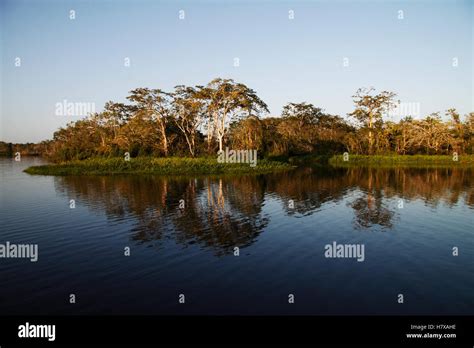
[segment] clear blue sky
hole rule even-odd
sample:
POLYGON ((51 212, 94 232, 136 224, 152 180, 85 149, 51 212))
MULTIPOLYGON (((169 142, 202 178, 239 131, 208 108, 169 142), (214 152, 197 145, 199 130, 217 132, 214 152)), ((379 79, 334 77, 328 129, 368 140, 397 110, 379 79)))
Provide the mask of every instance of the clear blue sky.
POLYGON ((286 102, 310 102, 330 113, 345 116, 353 107, 351 96, 359 87, 368 86, 397 92, 401 101, 420 103, 421 113, 426 114, 455 107, 463 114, 474 111, 473 94, 473 1, 176 1, 20 1, 0 0, 1 50, 1 109, 0 140, 16 142, 38 141, 50 138, 56 129, 77 118, 55 115, 55 104, 62 101, 95 103, 98 112, 107 100, 124 101, 128 91, 136 87, 151 87, 169 89, 178 84, 204 84, 216 77, 232 78, 253 88, 269 106, 272 115, 278 115, 286 102), (69 20, 69 10, 76 10, 76 20, 69 20), (124 67, 125 56, 131 59, 131 67, 124 67), (179 10, 185 10, 185 20, 179 20, 179 10), (21 67, 15 67, 15 57, 21 57, 21 67), (460 63, 456 69, 451 65, 455 56, 460 63), (343 67, 343 57, 349 58, 349 67, 343 67), (233 66, 235 56, 240 59, 240 67, 233 66), (294 10, 294 20, 288 18, 288 10, 294 10), (399 10, 403 10, 404 20, 398 19, 399 10))

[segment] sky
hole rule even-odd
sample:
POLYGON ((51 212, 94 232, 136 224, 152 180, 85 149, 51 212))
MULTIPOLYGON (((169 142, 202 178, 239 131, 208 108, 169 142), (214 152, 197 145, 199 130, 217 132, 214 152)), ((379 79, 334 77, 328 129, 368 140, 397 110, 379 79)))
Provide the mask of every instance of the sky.
POLYGON ((85 103, 99 112, 107 100, 123 102, 131 88, 144 87, 172 90, 175 85, 204 85, 215 77, 231 78, 252 88, 268 106, 272 116, 279 116, 283 106, 289 102, 309 102, 329 113, 345 116, 353 110, 352 96, 358 88, 373 86, 377 91, 386 90, 397 93, 397 99, 406 105, 416 105, 421 116, 455 107, 463 115, 474 110, 473 91, 473 31, 474 1, 247 1, 198 1, 104 1, 0 0, 1 90, 0 140, 11 142, 36 142, 51 138, 57 129, 82 117, 57 112, 58 103, 85 103))

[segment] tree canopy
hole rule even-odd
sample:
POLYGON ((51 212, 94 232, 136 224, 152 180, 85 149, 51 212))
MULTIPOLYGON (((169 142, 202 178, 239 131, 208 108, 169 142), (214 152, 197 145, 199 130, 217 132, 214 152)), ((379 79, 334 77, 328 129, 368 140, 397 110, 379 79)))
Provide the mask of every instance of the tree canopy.
POLYGON ((102 112, 92 114, 85 118, 71 123, 55 132, 52 140, 44 142, 45 154, 55 161, 82 159, 95 156, 118 156, 127 152, 134 156, 146 155, 161 156, 201 156, 214 155, 226 145, 236 149, 254 149, 264 156, 285 156, 309 154, 329 155, 347 151, 356 154, 448 154, 454 152, 461 154, 474 152, 474 112, 463 117, 453 108, 446 110, 444 121, 439 111, 415 120, 411 115, 403 115, 398 122, 386 119, 387 112, 397 104, 395 93, 386 91, 376 92, 374 88, 361 88, 353 95, 354 107, 348 119, 327 113, 321 108, 307 102, 290 102, 285 105, 279 117, 269 117, 267 105, 254 90, 244 84, 228 79, 216 78, 204 86, 189 86, 179 85, 169 92, 161 89, 137 88, 129 92, 126 103, 107 102, 102 112))

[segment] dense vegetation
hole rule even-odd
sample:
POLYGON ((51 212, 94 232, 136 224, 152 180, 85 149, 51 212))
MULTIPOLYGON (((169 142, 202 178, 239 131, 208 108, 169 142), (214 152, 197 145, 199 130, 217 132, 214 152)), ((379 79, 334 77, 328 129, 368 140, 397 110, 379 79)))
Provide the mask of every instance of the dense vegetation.
POLYGON ((13 157, 18 151, 21 155, 34 156, 38 156, 46 153, 49 147, 49 142, 43 142, 38 144, 32 143, 27 143, 23 144, 19 143, 7 143, 0 140, 0 156, 13 157))
POLYGON ((29 168, 24 171, 30 174, 47 175, 93 175, 116 174, 150 174, 169 175, 204 174, 249 174, 274 172, 292 169, 289 164, 265 160, 260 160, 257 166, 252 167, 245 163, 218 163, 215 158, 177 158, 173 157, 163 158, 144 157, 132 158, 128 162, 121 158, 91 158, 84 160, 74 160, 59 164, 35 166, 29 168))
POLYGON ((349 156, 348 161, 344 160, 344 155, 336 155, 331 157, 328 161, 329 164, 336 167, 371 166, 382 167, 386 166, 391 167, 395 166, 400 167, 435 167, 439 168, 446 167, 470 167, 474 166, 474 155, 468 155, 460 156, 455 159, 451 156, 445 155, 372 155, 355 155, 349 156))
POLYGON ((55 162, 86 159, 93 157, 111 157, 122 156, 128 152, 131 156, 182 157, 215 156, 218 150, 227 147, 234 149, 257 149, 260 158, 265 157, 312 155, 322 155, 329 156, 345 152, 362 155, 431 155, 474 154, 474 112, 463 117, 454 109, 447 110, 444 121, 439 112, 415 119, 410 115, 406 115, 398 122, 389 121, 385 115, 398 104, 393 93, 385 91, 377 93, 372 89, 359 89, 353 97, 355 109, 346 118, 326 113, 320 108, 308 103, 287 103, 280 117, 263 117, 268 111, 267 105, 257 96, 256 92, 243 84, 227 79, 215 79, 205 86, 177 86, 171 93, 158 89, 138 88, 129 92, 128 103, 107 102, 101 113, 95 113, 84 119, 71 123, 55 132, 53 139, 43 143, 45 155, 55 162))

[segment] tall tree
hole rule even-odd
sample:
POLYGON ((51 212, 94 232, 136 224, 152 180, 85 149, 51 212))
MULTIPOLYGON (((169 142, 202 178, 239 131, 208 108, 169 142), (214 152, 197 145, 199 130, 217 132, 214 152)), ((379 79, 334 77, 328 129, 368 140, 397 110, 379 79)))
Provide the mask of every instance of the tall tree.
POLYGON ((158 124, 162 146, 163 153, 165 157, 168 156, 168 138, 166 130, 171 118, 171 94, 158 89, 138 88, 131 91, 127 99, 135 103, 135 106, 142 112, 152 121, 158 124))
POLYGON ((374 95, 375 88, 370 88, 359 88, 353 98, 355 106, 355 110, 351 113, 349 115, 353 117, 368 130, 368 150, 369 154, 373 154, 374 134, 374 130, 376 126, 380 126, 383 121, 382 115, 387 112, 396 104, 394 100, 396 94, 392 92, 384 91, 374 95))
POLYGON ((211 81, 202 92, 208 101, 206 105, 207 111, 209 118, 213 125, 211 128, 215 133, 219 146, 219 151, 223 151, 223 145, 230 123, 238 118, 245 116, 249 116, 253 114, 257 115, 261 112, 268 112, 268 106, 257 96, 255 91, 240 83, 236 83, 231 79, 224 79, 218 78, 211 81))
POLYGON ((187 143, 189 151, 192 157, 195 157, 196 153, 196 135, 198 130, 204 119, 204 102, 199 93, 195 88, 180 85, 175 87, 175 91, 172 95, 173 99, 173 111, 175 124, 183 134, 187 143))
POLYGON ((450 117, 451 124, 454 141, 453 147, 455 151, 459 151, 457 152, 462 153, 464 152, 464 128, 459 114, 456 110, 455 108, 451 108, 446 111, 446 115, 450 117))

